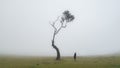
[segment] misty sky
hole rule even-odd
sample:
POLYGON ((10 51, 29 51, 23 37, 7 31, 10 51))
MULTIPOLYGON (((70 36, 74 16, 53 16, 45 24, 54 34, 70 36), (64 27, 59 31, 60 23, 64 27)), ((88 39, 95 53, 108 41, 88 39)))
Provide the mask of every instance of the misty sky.
POLYGON ((54 56, 56 55, 56 51, 52 48, 51 43, 53 31, 53 29, 50 24, 52 22, 60 15, 61 15, 63 11, 68 10, 75 16, 75 20, 72 22, 68 24, 66 28, 61 30, 59 34, 56 37, 56 44, 59 48, 62 56, 71 56, 76 51, 79 56, 88 55, 97 55, 112 54, 118 52, 120 52, 120 0, 0 0, 0 55, 4 54, 15 55, 27 55, 48 56, 54 56))

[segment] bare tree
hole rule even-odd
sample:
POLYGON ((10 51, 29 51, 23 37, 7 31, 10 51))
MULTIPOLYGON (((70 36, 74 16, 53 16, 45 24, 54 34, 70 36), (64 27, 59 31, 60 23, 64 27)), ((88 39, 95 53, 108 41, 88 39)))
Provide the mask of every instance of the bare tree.
POLYGON ((60 60, 61 58, 59 49, 55 44, 55 38, 56 36, 62 28, 66 28, 67 24, 68 23, 74 20, 75 17, 72 15, 71 14, 67 9, 66 11, 64 11, 62 15, 57 17, 57 18, 54 22, 53 21, 51 25, 54 29, 54 31, 52 41, 52 47, 56 50, 57 54, 56 60, 60 60), (56 24, 59 23, 60 25, 60 27, 57 27, 56 24))

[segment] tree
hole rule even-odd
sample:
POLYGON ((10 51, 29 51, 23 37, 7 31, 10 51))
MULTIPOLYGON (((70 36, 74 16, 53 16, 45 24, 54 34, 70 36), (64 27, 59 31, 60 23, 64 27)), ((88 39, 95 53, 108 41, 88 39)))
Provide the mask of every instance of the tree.
POLYGON ((68 23, 73 21, 75 17, 72 15, 71 14, 67 9, 66 11, 64 11, 62 15, 57 17, 57 18, 51 25, 54 29, 54 31, 52 41, 52 47, 56 50, 57 54, 56 60, 60 60, 61 58, 59 49, 55 44, 55 38, 56 36, 62 28, 66 28, 67 24, 68 23), (57 22, 58 23, 60 24, 60 27, 55 26, 57 22))

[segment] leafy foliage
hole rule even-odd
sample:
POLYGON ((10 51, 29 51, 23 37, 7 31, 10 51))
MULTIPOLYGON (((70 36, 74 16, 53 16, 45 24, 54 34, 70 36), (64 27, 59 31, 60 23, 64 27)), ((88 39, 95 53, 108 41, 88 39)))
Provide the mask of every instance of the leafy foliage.
POLYGON ((63 17, 61 17, 61 19, 62 21, 60 22, 65 22, 63 21, 69 22, 73 21, 75 17, 72 15, 71 14, 68 10, 67 10, 63 12, 63 17))

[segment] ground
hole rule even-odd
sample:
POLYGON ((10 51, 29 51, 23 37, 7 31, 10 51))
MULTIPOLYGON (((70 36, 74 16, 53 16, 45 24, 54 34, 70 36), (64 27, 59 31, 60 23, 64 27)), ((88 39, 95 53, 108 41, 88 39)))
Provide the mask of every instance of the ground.
POLYGON ((56 61, 54 58, 56 57, 7 57, 9 56, 5 57, 1 56, 3 57, 0 57, 0 68, 120 68, 120 57, 118 56, 102 57, 80 57, 76 59, 78 60, 74 61, 72 57, 63 57, 60 61, 56 61))

